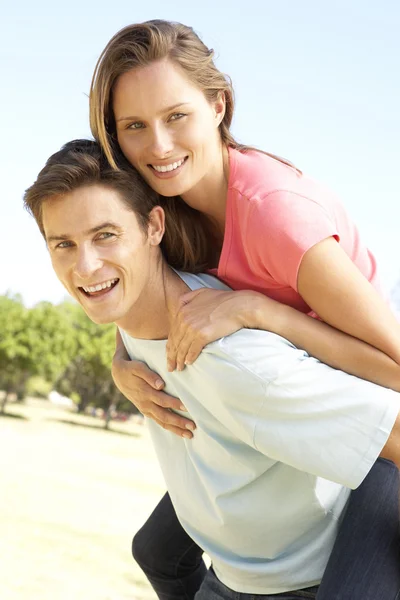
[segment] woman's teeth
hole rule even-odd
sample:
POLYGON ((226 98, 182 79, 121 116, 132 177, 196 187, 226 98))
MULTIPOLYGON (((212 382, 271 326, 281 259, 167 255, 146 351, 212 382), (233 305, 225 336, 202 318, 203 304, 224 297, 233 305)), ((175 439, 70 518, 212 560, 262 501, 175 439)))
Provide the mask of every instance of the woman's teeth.
POLYGON ((86 287, 82 286, 82 289, 87 293, 92 293, 100 291, 104 289, 109 288, 115 284, 118 280, 118 278, 114 279, 108 281, 91 286, 86 287))
POLYGON ((167 172, 172 171, 176 169, 183 164, 183 163, 185 159, 181 159, 181 160, 170 164, 170 165, 161 166, 153 165, 151 166, 158 172, 167 172))

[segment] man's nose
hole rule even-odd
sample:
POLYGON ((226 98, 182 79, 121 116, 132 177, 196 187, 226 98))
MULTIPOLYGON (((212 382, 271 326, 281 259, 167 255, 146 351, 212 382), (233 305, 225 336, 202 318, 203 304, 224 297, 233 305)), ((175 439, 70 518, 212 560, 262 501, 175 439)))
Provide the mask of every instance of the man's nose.
POLYGON ((102 261, 94 248, 85 247, 78 250, 74 269, 75 273, 80 279, 85 280, 89 279, 96 271, 100 269, 102 265, 102 261))

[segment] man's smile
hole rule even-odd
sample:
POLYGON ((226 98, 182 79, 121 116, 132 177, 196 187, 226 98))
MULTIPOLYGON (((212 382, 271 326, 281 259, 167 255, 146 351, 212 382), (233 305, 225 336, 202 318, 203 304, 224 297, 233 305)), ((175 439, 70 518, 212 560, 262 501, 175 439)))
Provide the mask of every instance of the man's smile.
POLYGON ((110 292, 119 282, 119 278, 115 278, 106 281, 88 286, 78 286, 78 289, 82 292, 88 297, 94 297, 103 296, 110 292))

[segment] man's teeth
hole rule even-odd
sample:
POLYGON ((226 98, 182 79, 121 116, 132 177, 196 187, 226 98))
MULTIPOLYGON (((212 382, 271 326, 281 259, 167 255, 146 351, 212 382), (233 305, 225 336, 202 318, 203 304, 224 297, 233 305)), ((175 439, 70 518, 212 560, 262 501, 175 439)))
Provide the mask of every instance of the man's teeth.
POLYGON ((93 286, 84 287, 82 286, 84 291, 88 293, 92 293, 100 291, 103 289, 109 288, 115 283, 118 281, 118 277, 117 279, 113 279, 93 286))
POLYGON ((172 171, 176 169, 183 164, 183 163, 185 159, 181 159, 180 161, 172 163, 172 164, 164 166, 160 166, 152 165, 152 166, 156 171, 161 172, 167 172, 172 171))

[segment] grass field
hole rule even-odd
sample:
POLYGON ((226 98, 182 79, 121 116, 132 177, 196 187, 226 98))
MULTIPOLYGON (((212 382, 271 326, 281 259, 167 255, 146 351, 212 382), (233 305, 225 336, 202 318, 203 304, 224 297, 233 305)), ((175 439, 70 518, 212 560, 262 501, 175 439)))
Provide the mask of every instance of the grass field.
POLYGON ((112 431, 101 430, 101 421, 71 413, 45 402, 30 399, 25 405, 10 404, 7 408, 8 416, 0 416, 0 472, 1 482, 0 507, 0 600, 147 600, 155 598, 142 573, 132 559, 130 549, 132 536, 149 515, 164 491, 164 485, 145 428, 134 424, 111 423, 112 431))

